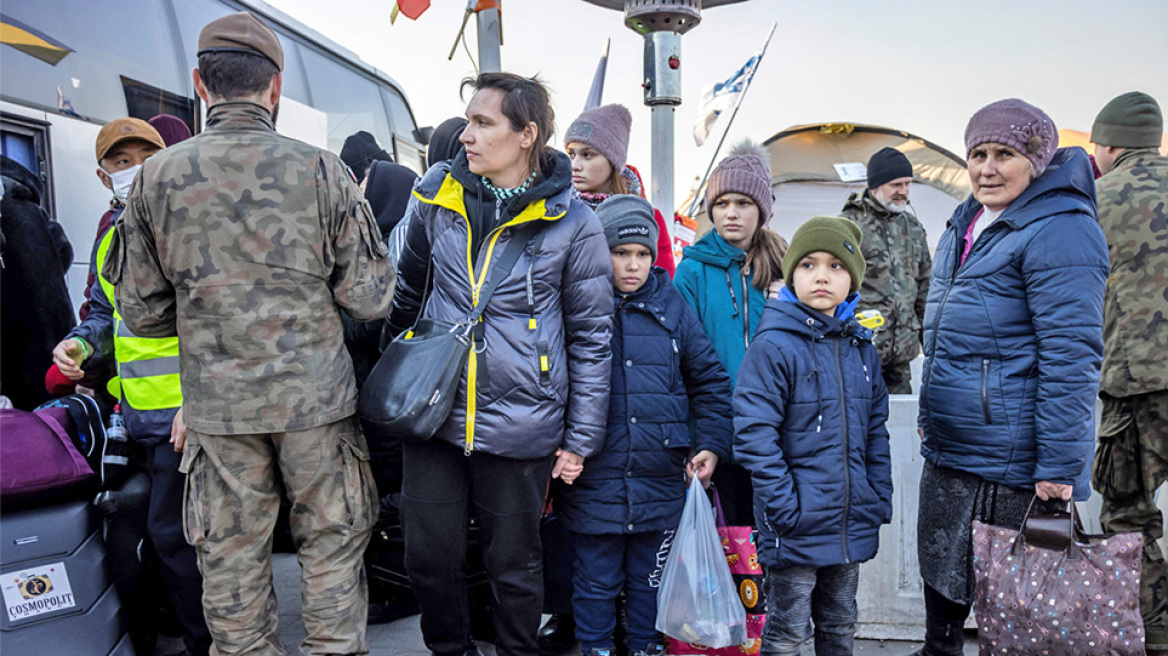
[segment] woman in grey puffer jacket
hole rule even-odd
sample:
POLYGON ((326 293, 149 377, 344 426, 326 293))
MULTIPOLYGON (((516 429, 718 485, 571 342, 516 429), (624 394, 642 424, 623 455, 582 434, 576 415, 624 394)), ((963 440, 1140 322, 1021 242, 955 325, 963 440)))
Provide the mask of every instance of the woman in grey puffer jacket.
POLYGON ((432 441, 404 445, 403 519, 407 570, 422 612, 421 626, 427 647, 437 654, 475 654, 467 605, 466 570, 467 514, 472 502, 481 527, 482 552, 496 602, 494 617, 499 653, 535 656, 542 601, 539 523, 549 475, 570 483, 603 440, 607 415, 612 316, 610 255, 601 226, 590 209, 570 197, 571 175, 567 156, 543 148, 554 122, 546 89, 536 80, 505 73, 485 73, 464 83, 475 91, 466 111, 470 123, 460 138, 466 149, 450 162, 439 163, 426 174, 415 193, 421 203, 413 215, 398 268, 399 278, 389 322, 392 333, 408 329, 418 316, 455 322, 466 321, 482 288, 511 238, 525 239, 525 250, 492 295, 473 334, 475 341, 451 416, 432 441))

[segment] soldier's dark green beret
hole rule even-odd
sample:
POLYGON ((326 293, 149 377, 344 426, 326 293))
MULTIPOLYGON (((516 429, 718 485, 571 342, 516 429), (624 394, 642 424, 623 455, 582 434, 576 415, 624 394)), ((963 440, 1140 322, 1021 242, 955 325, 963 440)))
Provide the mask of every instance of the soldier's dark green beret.
POLYGON ((281 72, 284 67, 284 54, 279 40, 275 32, 251 12, 237 12, 212 21, 202 28, 198 42, 198 55, 215 52, 234 52, 265 57, 275 64, 281 72))
POLYGON ((1133 91, 1118 96, 1105 105, 1096 118, 1092 129, 1090 142, 1105 146, 1132 148, 1160 147, 1164 125, 1162 112, 1156 100, 1144 93, 1133 91))

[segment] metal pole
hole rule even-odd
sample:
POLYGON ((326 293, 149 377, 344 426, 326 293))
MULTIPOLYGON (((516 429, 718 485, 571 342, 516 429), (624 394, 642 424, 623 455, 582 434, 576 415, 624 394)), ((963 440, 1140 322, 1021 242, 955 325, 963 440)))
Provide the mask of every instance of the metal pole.
POLYGON ((481 10, 476 13, 476 18, 478 41, 479 72, 496 72, 502 70, 500 48, 501 38, 499 8, 481 10))
POLYGON ((669 232, 671 244, 674 230, 673 214, 675 205, 674 188, 674 141, 675 109, 672 105, 653 105, 651 109, 651 126, 652 130, 651 153, 652 174, 651 179, 651 194, 652 204, 662 212, 669 232))

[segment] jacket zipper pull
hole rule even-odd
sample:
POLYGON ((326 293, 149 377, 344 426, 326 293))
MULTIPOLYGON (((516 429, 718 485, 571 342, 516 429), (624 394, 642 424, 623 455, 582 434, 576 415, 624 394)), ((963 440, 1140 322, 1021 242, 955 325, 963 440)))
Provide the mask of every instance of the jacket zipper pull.
POLYGON ((870 379, 868 369, 866 365, 865 363, 863 366, 866 382, 871 382, 870 379))
POLYGON ((468 440, 465 445, 464 448, 464 456, 469 457, 471 454, 472 449, 471 444, 468 440))

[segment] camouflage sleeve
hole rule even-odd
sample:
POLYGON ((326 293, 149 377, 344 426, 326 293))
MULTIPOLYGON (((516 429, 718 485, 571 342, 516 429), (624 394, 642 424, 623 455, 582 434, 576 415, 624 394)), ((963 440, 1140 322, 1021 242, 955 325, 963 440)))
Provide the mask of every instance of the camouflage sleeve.
POLYGON ((326 250, 331 250, 333 266, 329 284, 336 302, 353 318, 360 321, 368 321, 385 317, 392 299, 395 277, 392 264, 372 211, 356 185, 340 168, 339 160, 322 159, 319 172, 327 182, 317 187, 333 197, 322 199, 320 206, 333 215, 324 219, 330 228, 331 243, 326 244, 326 250), (335 170, 329 170, 330 162, 335 170))
POLYGON ((930 281, 932 274, 932 257, 930 253, 926 234, 922 231, 920 237, 920 250, 921 256, 917 276, 917 293, 914 304, 914 311, 921 329, 918 338, 923 345, 923 326, 930 281))
POLYGON ((142 175, 138 175, 130 190, 129 201, 121 219, 115 227, 103 271, 103 276, 115 286, 116 305, 123 320, 134 334, 144 337, 165 337, 176 336, 176 297, 174 288, 162 269, 158 255, 149 206, 143 195, 142 175))

